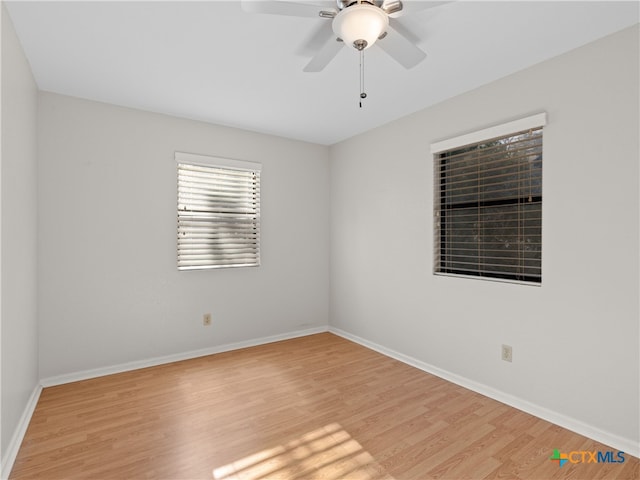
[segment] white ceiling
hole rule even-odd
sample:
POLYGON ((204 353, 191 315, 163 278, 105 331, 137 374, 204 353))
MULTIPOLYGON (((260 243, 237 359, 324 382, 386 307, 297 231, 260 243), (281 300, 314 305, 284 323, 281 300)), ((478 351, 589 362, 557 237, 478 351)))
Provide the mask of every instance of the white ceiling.
POLYGON ((304 47, 325 19, 290 17, 244 13, 239 2, 125 1, 95 2, 18 1, 6 3, 40 89, 84 98, 329 145, 487 83, 639 22, 639 2, 537 2, 433 2, 432 8, 422 9, 413 4, 413 12, 398 19, 428 55, 427 60, 407 71, 375 46, 365 52, 365 87, 368 97, 359 109, 358 53, 345 47, 322 73, 302 73, 312 54, 304 47))

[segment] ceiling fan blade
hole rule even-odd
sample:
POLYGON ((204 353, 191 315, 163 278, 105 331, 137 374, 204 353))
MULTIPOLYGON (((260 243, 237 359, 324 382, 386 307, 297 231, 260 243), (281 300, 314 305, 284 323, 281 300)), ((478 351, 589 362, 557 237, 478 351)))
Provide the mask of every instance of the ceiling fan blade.
POLYGON ((407 15, 412 15, 421 11, 439 6, 447 3, 451 3, 452 0, 440 1, 409 0, 408 0, 384 0, 381 7, 386 10, 390 8, 392 10, 388 17, 395 18, 407 15), (397 3, 401 3, 401 8, 397 11, 397 3))
POLYGON ((375 43, 383 50, 396 61, 408 69, 412 68, 419 63, 426 57, 426 53, 419 48, 390 24, 387 30, 387 35, 375 43))
POLYGON ((335 35, 332 29, 332 21, 326 21, 319 24, 317 29, 311 34, 303 46, 297 53, 310 57, 315 55, 326 43, 331 38, 335 39, 335 35))
POLYGON ((301 17, 311 17, 315 18, 319 17, 319 12, 327 9, 322 6, 306 2, 297 2, 270 0, 242 0, 241 3, 243 10, 248 13, 283 15, 301 17))
POLYGON ((343 41, 339 41, 332 35, 327 39, 325 43, 319 51, 303 69, 304 72, 319 72, 323 70, 337 54, 344 45, 343 41))

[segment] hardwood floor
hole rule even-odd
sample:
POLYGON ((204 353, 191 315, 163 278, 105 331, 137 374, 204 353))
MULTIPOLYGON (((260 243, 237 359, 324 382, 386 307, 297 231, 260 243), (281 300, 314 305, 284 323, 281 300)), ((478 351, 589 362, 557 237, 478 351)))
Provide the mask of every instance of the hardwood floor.
POLYGON ((639 460, 626 454, 624 463, 567 463, 562 467, 550 459, 554 449, 567 454, 573 451, 612 451, 608 447, 330 334, 326 333, 44 389, 12 471, 10 479, 144 479, 254 479, 263 478, 374 479, 487 478, 528 479, 639 479, 639 460))

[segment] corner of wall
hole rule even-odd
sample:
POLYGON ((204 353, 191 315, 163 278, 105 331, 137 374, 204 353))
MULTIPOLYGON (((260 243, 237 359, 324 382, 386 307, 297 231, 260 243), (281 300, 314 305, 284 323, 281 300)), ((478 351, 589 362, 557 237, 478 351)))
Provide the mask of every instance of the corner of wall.
POLYGON ((0 92, 0 327, 1 331, 0 352, 0 460, 3 478, 9 475, 14 458, 39 394, 38 367, 37 304, 37 200, 37 84, 3 1, 0 6, 0 92))

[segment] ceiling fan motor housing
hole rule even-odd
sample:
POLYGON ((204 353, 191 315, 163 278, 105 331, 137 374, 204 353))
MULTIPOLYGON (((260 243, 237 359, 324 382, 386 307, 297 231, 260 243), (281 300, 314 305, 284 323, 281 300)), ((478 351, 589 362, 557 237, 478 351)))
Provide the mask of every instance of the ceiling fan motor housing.
POLYGON ((382 0, 376 0, 378 1, 370 0, 336 0, 337 5, 339 10, 343 10, 344 9, 355 4, 360 4, 365 3, 378 6, 381 6, 382 2, 382 0))
POLYGON ((335 34, 347 44, 352 46, 358 50, 362 50, 368 48, 373 45, 378 38, 385 32, 389 24, 389 19, 387 14, 379 7, 366 3, 357 3, 343 9, 337 14, 333 20, 332 27, 335 34))

